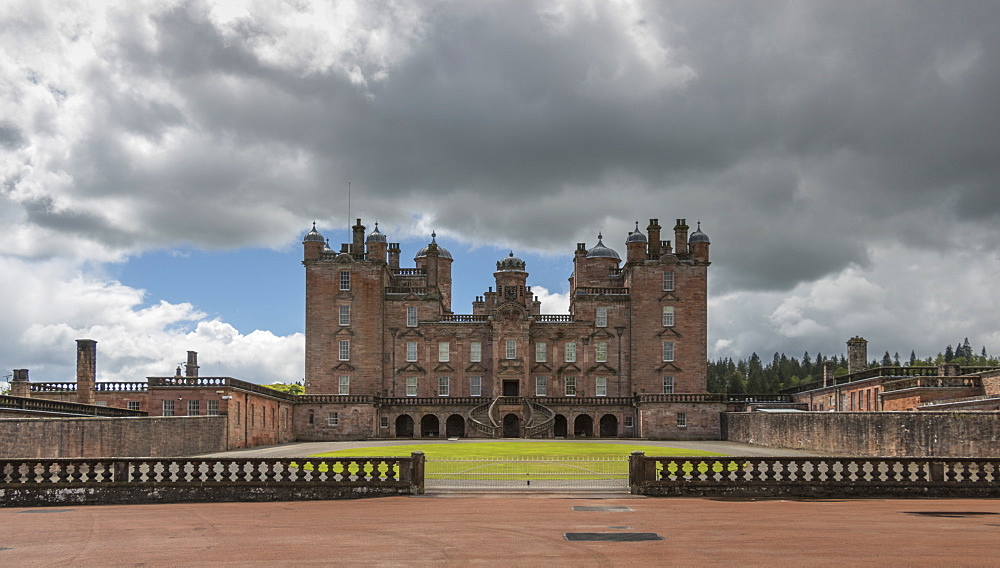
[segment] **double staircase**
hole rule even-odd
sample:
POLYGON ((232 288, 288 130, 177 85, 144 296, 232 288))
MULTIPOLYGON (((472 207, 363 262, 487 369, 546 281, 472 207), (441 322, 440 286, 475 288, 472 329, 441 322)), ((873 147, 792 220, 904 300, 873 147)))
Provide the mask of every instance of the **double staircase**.
POLYGON ((520 406, 524 424, 524 435, 528 438, 540 438, 549 437, 556 413, 549 407, 523 397, 511 397, 497 397, 490 401, 473 408, 469 413, 469 418, 473 429, 492 438, 500 438, 503 432, 502 421, 500 407, 520 406))

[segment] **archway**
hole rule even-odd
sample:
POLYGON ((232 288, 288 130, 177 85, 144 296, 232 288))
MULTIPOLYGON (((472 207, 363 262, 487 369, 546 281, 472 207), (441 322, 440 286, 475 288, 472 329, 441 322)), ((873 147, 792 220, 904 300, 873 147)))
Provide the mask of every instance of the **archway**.
POLYGON ((618 437, 618 421, 616 416, 611 414, 606 414, 600 418, 600 437, 618 437))
POLYGON ((511 413, 504 416, 503 421, 503 437, 512 438, 520 437, 520 419, 514 414, 511 413))
POLYGON ((412 438, 414 434, 414 420, 408 415, 404 414, 397 417, 395 421, 395 427, 396 437, 405 437, 412 438))
POLYGON ((567 418, 561 414, 557 414, 554 419, 553 433, 554 437, 559 437, 563 438, 567 437, 568 429, 568 425, 567 418))
POLYGON ((582 414, 577 416, 574 422, 574 437, 593 437, 593 419, 588 415, 582 414))
POLYGON ((421 437, 439 437, 439 420, 436 415, 428 414, 421 419, 421 437))
POLYGON ((446 419, 446 436, 450 438, 455 437, 465 437, 465 420, 461 415, 453 414, 446 419))

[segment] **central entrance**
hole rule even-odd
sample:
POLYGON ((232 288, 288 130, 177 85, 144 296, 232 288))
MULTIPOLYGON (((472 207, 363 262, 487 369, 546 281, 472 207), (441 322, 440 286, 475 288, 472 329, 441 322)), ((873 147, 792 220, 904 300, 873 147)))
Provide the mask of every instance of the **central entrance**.
POLYGON ((520 421, 517 415, 510 413, 503 417, 503 436, 509 438, 515 438, 520 437, 520 421))
POLYGON ((502 387, 503 396, 508 397, 519 397, 519 380, 504 380, 502 387))

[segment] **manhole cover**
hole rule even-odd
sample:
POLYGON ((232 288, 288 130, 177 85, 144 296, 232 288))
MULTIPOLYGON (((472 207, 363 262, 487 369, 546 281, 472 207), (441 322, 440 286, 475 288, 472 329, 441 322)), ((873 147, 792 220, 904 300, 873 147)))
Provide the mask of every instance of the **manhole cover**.
POLYGON ((935 517, 941 517, 956 518, 991 515, 996 515, 999 513, 991 512, 953 511, 919 511, 917 512, 907 512, 907 514, 935 517))
POLYGON ((18 513, 61 513, 70 512, 74 509, 37 509, 35 510, 29 510, 21 511, 18 513))
POLYGON ((654 541, 665 540, 661 536, 655 533, 564 533, 564 536, 567 541, 599 541, 622 542, 649 541, 654 541))
POLYGON ((606 512, 633 512, 628 506, 573 506, 571 510, 576 511, 606 512))

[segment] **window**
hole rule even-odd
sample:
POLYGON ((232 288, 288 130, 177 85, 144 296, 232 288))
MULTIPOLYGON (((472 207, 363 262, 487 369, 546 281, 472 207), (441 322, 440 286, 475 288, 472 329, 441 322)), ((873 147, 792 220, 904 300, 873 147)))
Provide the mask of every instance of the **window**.
POLYGON ((677 413, 676 417, 677 421, 677 426, 680 427, 687 427, 686 413, 677 413))
POLYGON ((662 313, 664 327, 674 327, 674 306, 663 306, 663 315, 662 313))
POLYGON ((406 362, 417 362, 417 342, 406 342, 406 362))
POLYGON ((607 327, 607 307, 596 307, 596 314, 595 323, 596 327, 607 327))
POLYGON ((175 416, 175 401, 171 400, 162 400, 162 416, 175 416))
POLYGON ((595 396, 607 396, 607 377, 597 377, 595 387, 595 396))
POLYGON ((663 361, 669 362, 674 361, 674 342, 670 341, 666 342, 663 342, 662 348, 663 352, 663 361))
POLYGON ((339 376, 338 395, 350 395, 350 376, 339 376))
POLYGON ((140 410, 140 402, 138 401, 129 401, 127 404, 127 408, 130 410, 136 410, 136 411, 140 410))
POLYGON ((308 416, 308 424, 313 426, 314 422, 314 412, 310 409, 308 416))
POLYGON ((350 290, 351 280, 351 275, 349 271, 340 271, 339 276, 340 274, 340 290, 350 290))
POLYGON ((576 396, 576 377, 567 377, 564 379, 565 387, 565 396, 576 396))
POLYGON ((406 307, 406 327, 417 327, 418 325, 417 307, 406 307))
POLYGON ((187 406, 187 416, 196 416, 200 415, 200 401, 196 400, 189 400, 187 406))
POLYGON ((207 415, 214 416, 219 415, 219 400, 208 400, 207 403, 207 415))
POLYGON ((350 326, 350 305, 339 305, 339 326, 350 326))
POLYGON ((241 403, 238 401, 236 401, 236 424, 240 426, 241 420, 241 403))
POLYGON ((535 358, 536 362, 547 362, 547 343, 536 343, 535 348, 535 358))
POLYGON ((576 362, 576 342, 570 342, 565 345, 565 362, 576 362))
POLYGON ((438 347, 438 356, 439 362, 450 362, 450 352, 449 350, 450 346, 449 342, 439 342, 438 347))
POLYGON ((337 412, 330 412, 328 415, 328 427, 337 427, 339 424, 339 416, 337 412))
POLYGON ((382 416, 384 417, 380 417, 380 428, 388 428, 389 426, 389 421, 388 417, 382 416))
POLYGON ((674 291, 674 271, 666 271, 663 275, 663 291, 674 291))
POLYGON ((536 377, 535 382, 535 396, 542 397, 547 396, 547 377, 536 377))
POLYGON ((450 395, 450 377, 439 377, 438 382, 438 396, 446 397, 450 395))
POLYGON ((406 377, 406 396, 417 396, 417 377, 406 377))
POLYGON ((596 362, 607 362, 607 342, 597 342, 596 345, 596 362))
POLYGON ((506 342, 505 358, 509 360, 516 358, 516 340, 512 339, 507 339, 506 342))
POLYGON ((482 393, 482 384, 481 377, 476 376, 474 377, 470 377, 470 396, 479 397, 482 393))
POLYGON ((663 394, 674 394, 674 376, 663 376, 663 394))
POLYGON ((633 428, 634 426, 633 417, 629 416, 628 416, 624 418, 624 427, 627 428, 633 428))
POLYGON ((481 362, 482 358, 482 346, 481 342, 477 341, 470 342, 470 362, 481 362))
POLYGON ((95 401, 94 405, 97 406, 107 407, 107 401, 95 401))
POLYGON ((339 360, 344 361, 350 360, 350 340, 339 340, 339 360))

